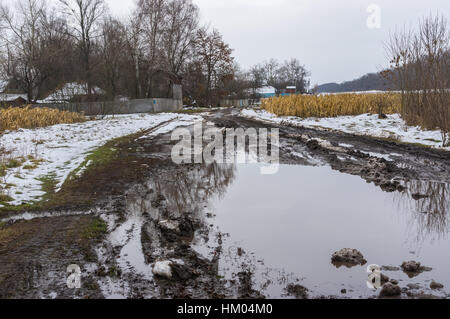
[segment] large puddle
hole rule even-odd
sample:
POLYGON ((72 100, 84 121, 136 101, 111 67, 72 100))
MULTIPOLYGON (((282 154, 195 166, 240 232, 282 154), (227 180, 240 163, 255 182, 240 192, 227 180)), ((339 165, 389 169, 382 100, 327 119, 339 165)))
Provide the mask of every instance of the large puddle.
MULTIPOLYGON (((367 266, 373 264, 399 267, 403 261, 414 260, 434 269, 411 279, 401 271, 382 272, 392 279, 397 279, 401 288, 411 284, 417 284, 415 292, 431 293, 445 297, 445 289, 450 287, 450 242, 448 237, 450 204, 450 185, 446 184, 412 181, 407 183, 408 191, 401 193, 387 193, 358 177, 339 173, 328 167, 282 166, 276 175, 260 175, 260 165, 236 165, 234 180, 225 192, 213 198, 210 209, 213 214, 209 221, 213 228, 227 235, 219 238, 223 248, 219 264, 220 274, 229 279, 235 278, 237 273, 243 270, 252 272, 254 287, 268 297, 279 298, 287 297, 286 290, 287 284, 298 284, 308 288, 311 296, 370 297, 379 293, 367 287, 367 266), (351 268, 342 267, 338 268, 331 263, 331 254, 343 248, 354 248, 360 250, 369 263, 351 268), (443 291, 431 291, 429 287, 432 279, 446 285, 443 291), (416 193, 431 195, 427 198, 413 199, 416 193), (340 293, 342 289, 346 290, 345 294, 340 293)), ((207 254, 203 246, 200 239, 196 244, 197 250, 207 254)))

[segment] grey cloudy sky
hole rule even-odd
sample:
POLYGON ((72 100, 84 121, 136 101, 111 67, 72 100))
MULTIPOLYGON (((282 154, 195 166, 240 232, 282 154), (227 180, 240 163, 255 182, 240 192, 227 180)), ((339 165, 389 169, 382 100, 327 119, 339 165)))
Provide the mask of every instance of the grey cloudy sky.
MULTIPOLYGON (((339 82, 356 78, 366 73, 377 71, 387 65, 383 45, 389 36, 389 31, 405 25, 417 25, 420 18, 431 13, 439 12, 450 19, 450 1, 446 0, 241 0, 192 0, 201 8, 202 22, 218 29, 233 49, 237 62, 244 68, 271 58, 282 60, 296 57, 312 72, 312 83, 339 82), (366 10, 370 4, 377 4, 381 9, 381 29, 369 29, 366 22, 370 14, 366 10)), ((126 16, 134 6, 135 0, 106 0, 115 15, 126 16)), ((9 2, 14 0, 2 0, 9 2)))
MULTIPOLYGON (((247 67, 272 57, 281 60, 293 57, 300 59, 312 73, 312 83, 339 82, 356 78, 366 73, 376 71, 387 65, 383 45, 388 38, 390 30, 407 25, 416 25, 420 17, 438 11, 450 19, 450 1, 446 0, 338 0, 193 0, 200 8, 203 21, 220 30, 226 40, 234 50, 234 54, 238 63, 247 67), (377 4, 381 9, 381 29, 371 29, 367 28, 367 19, 370 14, 366 10, 370 4, 377 4)), ((135 0, 107 0, 113 12, 123 15, 132 5, 135 0)))

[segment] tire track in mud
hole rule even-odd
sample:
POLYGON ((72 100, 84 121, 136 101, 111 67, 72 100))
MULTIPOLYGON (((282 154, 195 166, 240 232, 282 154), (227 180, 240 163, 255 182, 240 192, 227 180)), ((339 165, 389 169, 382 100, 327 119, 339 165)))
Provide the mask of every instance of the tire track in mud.
MULTIPOLYGON (((91 262, 83 256, 84 252, 76 249, 69 244, 64 248, 65 242, 61 241, 58 248, 57 241, 48 248, 45 243, 39 242, 43 236, 23 237, 15 244, 15 248, 11 249, 11 244, 17 234, 21 234, 23 229, 28 229, 32 233, 44 232, 49 234, 56 233, 55 237, 62 236, 59 231, 64 229, 64 225, 60 221, 69 224, 78 225, 83 231, 85 221, 90 221, 97 216, 101 216, 103 220, 108 221, 109 217, 101 205, 96 205, 95 209, 79 210, 75 208, 60 209, 39 212, 26 212, 18 214, 11 214, 0 220, 0 262, 2 266, 0 270, 0 287, 1 295, 19 298, 27 296, 33 298, 51 298, 55 297, 74 298, 85 296, 102 296, 99 278, 105 277, 99 264, 91 262), (83 269, 83 280, 90 286, 75 293, 65 287, 66 267, 75 260, 83 269), (35 282, 39 282, 39 285, 31 285, 27 282, 31 281, 30 277, 23 278, 19 267, 15 270, 14 264, 32 265, 30 269, 35 282), (55 259, 55 250, 67 250, 72 261, 59 258, 57 253, 55 259), (16 249, 22 249, 21 256, 17 255, 16 249), (48 254, 52 257, 47 260, 41 258, 48 254), (42 248, 37 250, 33 248, 37 246, 42 248), (92 282, 93 277, 98 278, 92 282)), ((138 136, 150 135, 178 120, 178 117, 141 132, 138 136)), ((98 251, 103 245, 94 244, 84 248, 90 256, 95 255, 97 260, 101 255, 98 251)), ((133 224, 131 230, 140 232, 140 226, 133 224)), ((78 240, 83 240, 84 233, 78 233, 78 240)), ((117 270, 109 269, 112 275, 116 274, 117 270)), ((115 297, 126 296, 126 294, 116 294, 115 297)), ((109 170, 105 169, 104 174, 108 174, 109 170)), ((126 233, 131 229, 125 229, 126 233)))
POLYGON ((307 128, 298 126, 285 126, 240 116, 237 110, 227 110, 208 117, 209 121, 213 122, 218 128, 278 128, 280 132, 280 164, 322 165, 327 164, 333 169, 340 172, 359 176, 367 181, 380 187, 385 191, 404 191, 405 184, 412 180, 417 180, 444 183, 450 182, 450 152, 422 147, 414 145, 397 143, 380 139, 328 130, 307 128))

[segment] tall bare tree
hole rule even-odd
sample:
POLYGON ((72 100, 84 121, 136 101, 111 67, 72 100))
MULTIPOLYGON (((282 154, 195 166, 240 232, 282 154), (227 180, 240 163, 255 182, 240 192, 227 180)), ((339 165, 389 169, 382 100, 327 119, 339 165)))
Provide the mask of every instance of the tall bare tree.
POLYGON ((205 29, 200 29, 197 33, 197 38, 195 42, 195 53, 205 73, 206 81, 206 102, 208 106, 212 105, 212 91, 217 88, 217 83, 219 80, 221 75, 232 73, 234 59, 232 56, 232 49, 224 41, 221 34, 216 30, 209 32, 205 29))
POLYGON ((43 11, 40 33, 42 40, 42 47, 43 53, 41 56, 41 65, 42 71, 46 76, 46 80, 41 87, 39 91, 39 96, 44 97, 50 92, 58 88, 62 87, 65 83, 74 81, 76 78, 77 63, 76 58, 76 53, 74 49, 74 44, 70 35, 67 21, 64 16, 59 15, 55 9, 43 11))
POLYGON ((144 46, 142 38, 143 31, 142 26, 143 20, 141 11, 139 9, 135 10, 130 18, 126 28, 126 40, 129 57, 131 63, 132 69, 133 89, 132 96, 138 98, 142 97, 141 73, 140 71, 144 53, 144 46))
POLYGON ((146 97, 152 97, 153 76, 160 70, 159 66, 162 61, 161 46, 165 20, 165 14, 166 0, 139 0, 138 5, 138 10, 139 14, 142 18, 142 22, 141 26, 142 30, 143 42, 145 46, 145 55, 147 68, 146 73, 147 80, 146 81, 146 97))
POLYGON ((47 33, 47 19, 49 16, 45 1, 41 0, 20 0, 12 9, 4 5, 0 6, 1 28, 0 37, 6 58, 3 61, 2 65, 4 74, 9 78, 13 78, 19 86, 27 95, 28 102, 34 102, 37 98, 45 81, 51 76, 51 56, 55 53, 52 47, 53 43, 50 40, 50 34, 47 33))
POLYGON ((93 41, 101 36, 99 23, 106 13, 108 11, 104 0, 59 0, 64 11, 69 18, 73 26, 73 31, 72 36, 76 39, 80 52, 84 75, 84 80, 87 84, 88 94, 92 95, 92 70, 91 59, 93 48, 93 41))
POLYGON ((292 86, 296 86, 297 92, 302 93, 306 93, 309 87, 310 83, 308 78, 310 74, 306 69, 300 62, 298 59, 293 58, 293 59, 285 61, 279 70, 280 80, 281 85, 285 87, 289 85, 292 86))
POLYGON ((188 57, 195 39, 195 34, 198 28, 199 22, 199 8, 190 0, 171 0, 166 4, 165 17, 166 21, 164 29, 163 41, 162 42, 163 48, 162 52, 164 59, 165 68, 175 77, 180 78, 182 68, 188 57))
POLYGON ((440 128, 442 133, 443 145, 448 144, 450 128, 450 95, 449 91, 450 85, 450 34, 449 21, 443 16, 430 16, 422 20, 417 31, 405 29, 392 34, 386 49, 390 59, 391 67, 396 76, 397 83, 402 92, 402 116, 408 123, 423 126, 430 129, 440 128))
POLYGON ((121 80, 124 68, 122 66, 126 63, 124 56, 127 46, 125 26, 117 20, 109 17, 102 25, 102 39, 100 47, 102 64, 101 71, 104 85, 103 85, 110 98, 113 99, 121 90, 121 80))

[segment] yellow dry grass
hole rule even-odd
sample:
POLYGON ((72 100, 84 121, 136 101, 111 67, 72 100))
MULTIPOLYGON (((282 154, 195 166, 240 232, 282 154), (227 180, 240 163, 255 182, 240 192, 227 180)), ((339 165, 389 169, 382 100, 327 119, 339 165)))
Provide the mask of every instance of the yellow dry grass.
POLYGON ((33 128, 49 126, 57 124, 69 124, 87 121, 85 116, 78 113, 70 112, 47 108, 35 108, 27 107, 23 108, 11 107, 6 109, 0 109, 0 132, 7 130, 16 130, 20 128, 33 128))
POLYGON ((381 113, 387 114, 400 113, 401 109, 401 95, 398 93, 380 93, 378 94, 342 94, 317 96, 311 95, 296 95, 270 98, 262 101, 262 108, 278 116, 295 116, 304 118, 311 117, 332 117, 354 115, 358 115, 368 113, 376 114, 381 113))

